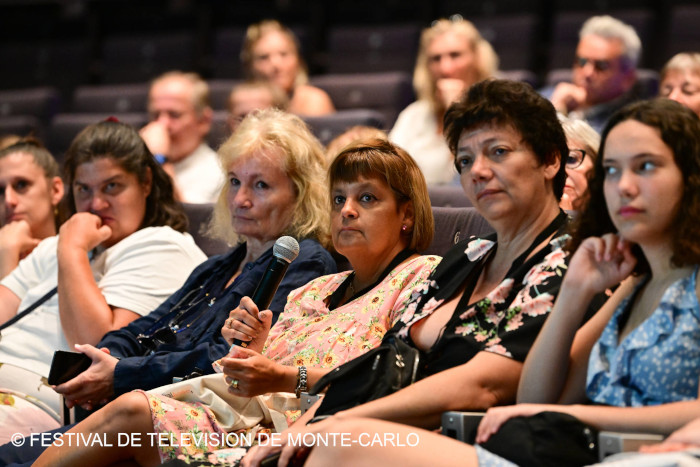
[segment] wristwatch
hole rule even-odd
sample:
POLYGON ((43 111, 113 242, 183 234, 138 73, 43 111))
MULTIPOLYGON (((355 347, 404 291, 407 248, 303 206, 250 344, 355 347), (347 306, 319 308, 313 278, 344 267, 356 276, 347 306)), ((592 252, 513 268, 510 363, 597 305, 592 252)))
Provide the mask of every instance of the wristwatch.
POLYGON ((304 366, 299 366, 297 376, 297 383, 295 391, 296 397, 300 398, 302 392, 306 392, 308 390, 307 383, 307 368, 304 366))

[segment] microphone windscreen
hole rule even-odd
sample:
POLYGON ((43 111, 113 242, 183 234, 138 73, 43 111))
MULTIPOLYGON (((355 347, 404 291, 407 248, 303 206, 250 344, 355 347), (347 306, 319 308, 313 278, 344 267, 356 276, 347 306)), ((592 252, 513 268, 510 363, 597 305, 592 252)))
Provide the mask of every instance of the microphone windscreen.
POLYGON ((278 258, 290 263, 298 256, 300 248, 297 240, 290 236, 281 236, 275 243, 273 247, 273 255, 278 258))

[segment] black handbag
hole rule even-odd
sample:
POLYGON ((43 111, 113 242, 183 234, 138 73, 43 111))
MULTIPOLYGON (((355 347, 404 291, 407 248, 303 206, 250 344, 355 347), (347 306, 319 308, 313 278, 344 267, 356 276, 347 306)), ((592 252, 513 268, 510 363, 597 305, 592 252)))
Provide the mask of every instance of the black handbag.
POLYGON ((393 393, 411 384, 416 381, 420 357, 420 352, 393 334, 386 336, 381 345, 354 359, 336 368, 322 377, 310 390, 310 394, 314 395, 326 390, 325 396, 315 414, 316 417, 325 417, 393 393))
POLYGON ((480 446, 491 452, 505 458, 521 467, 575 467, 598 463, 598 430, 570 415, 559 412, 542 412, 528 417, 515 417, 505 422, 498 431, 480 446))

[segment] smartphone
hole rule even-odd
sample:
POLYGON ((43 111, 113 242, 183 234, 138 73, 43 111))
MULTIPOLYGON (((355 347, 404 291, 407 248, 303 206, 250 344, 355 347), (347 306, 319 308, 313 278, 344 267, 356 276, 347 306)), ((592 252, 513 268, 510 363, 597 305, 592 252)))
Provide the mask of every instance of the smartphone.
POLYGON ((54 354, 52 361, 48 378, 49 385, 57 385, 69 381, 87 369, 92 364, 92 360, 86 355, 82 353, 57 350, 54 354))
POLYGON ((481 412, 467 412, 449 411, 442 414, 442 434, 449 437, 471 444, 473 444, 476 436, 478 426, 485 413, 481 412))

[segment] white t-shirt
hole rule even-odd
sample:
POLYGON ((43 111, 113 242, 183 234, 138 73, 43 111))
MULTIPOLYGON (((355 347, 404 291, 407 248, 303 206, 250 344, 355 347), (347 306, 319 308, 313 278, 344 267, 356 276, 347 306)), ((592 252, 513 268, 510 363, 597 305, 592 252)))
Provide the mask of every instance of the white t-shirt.
MULTIPOLYGON (((148 227, 138 231, 97 255, 90 263, 94 278, 109 306, 130 310, 142 316, 153 310, 181 286, 194 268, 207 258, 189 234, 182 234, 169 227, 148 227)), ((58 294, 54 294, 51 298, 16 323, 1 331, 0 348, 0 362, 13 364, 47 377, 54 350, 70 350, 61 327, 58 305, 58 294)), ((20 262, 17 268, 0 282, 0 286, 5 286, 21 299, 18 313, 26 309, 56 286, 58 274, 57 247, 58 235, 43 240, 30 255, 20 262)))
POLYGON ((173 164, 175 182, 184 202, 197 204, 206 203, 215 203, 225 180, 216 152, 205 144, 201 144, 194 152, 185 158, 173 164))
POLYGON ((390 140, 404 149, 412 156, 423 173, 428 185, 444 184, 453 183, 458 177, 454 164, 452 155, 442 134, 438 134, 438 128, 436 119, 429 102, 419 100, 409 105, 400 113, 396 122, 389 135, 390 140))

